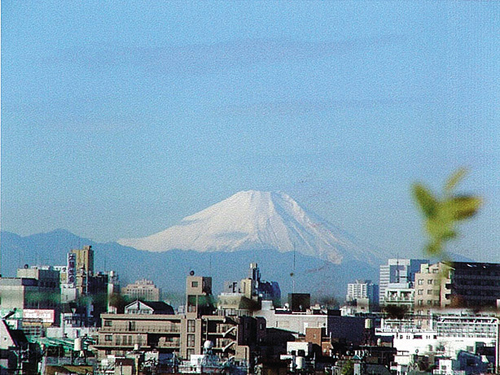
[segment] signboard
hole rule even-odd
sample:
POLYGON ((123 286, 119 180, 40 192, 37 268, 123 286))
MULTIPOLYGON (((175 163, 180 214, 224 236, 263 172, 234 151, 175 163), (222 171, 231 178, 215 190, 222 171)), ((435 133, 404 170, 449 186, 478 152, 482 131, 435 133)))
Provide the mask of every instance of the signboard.
POLYGON ((72 253, 68 253, 67 258, 67 284, 74 287, 76 282, 76 254, 72 253))
POLYGON ((23 312, 23 319, 33 319, 41 321, 45 323, 54 323, 55 317, 55 315, 54 310, 44 309, 24 309, 23 312))

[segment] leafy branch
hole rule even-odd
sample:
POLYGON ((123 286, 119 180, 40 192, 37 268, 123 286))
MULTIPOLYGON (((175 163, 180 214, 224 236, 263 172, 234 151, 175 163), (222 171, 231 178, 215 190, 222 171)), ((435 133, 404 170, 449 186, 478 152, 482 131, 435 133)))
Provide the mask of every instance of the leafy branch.
POLYGON ((446 242, 457 237, 458 233, 456 228, 459 223, 474 216, 482 204, 482 199, 477 196, 453 193, 456 187, 463 179, 467 173, 466 169, 462 168, 452 174, 445 183, 441 197, 436 196, 425 186, 419 183, 413 184, 412 189, 413 197, 424 215, 424 225, 425 231, 428 237, 428 242, 424 250, 431 256, 439 255, 443 256, 446 242))

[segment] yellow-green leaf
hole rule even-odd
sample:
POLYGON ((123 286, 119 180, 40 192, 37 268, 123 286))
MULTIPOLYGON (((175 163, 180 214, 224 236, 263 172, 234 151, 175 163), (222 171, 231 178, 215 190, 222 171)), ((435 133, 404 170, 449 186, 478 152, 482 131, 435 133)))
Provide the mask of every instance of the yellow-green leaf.
POLYGON ((475 215, 482 204, 482 199, 477 197, 471 196, 457 196, 452 199, 451 207, 453 218, 456 220, 463 220, 471 217, 475 215))
POLYGON ((413 185, 413 195, 416 201, 426 217, 431 217, 435 216, 438 204, 437 200, 427 188, 422 185, 417 183, 413 185))
POLYGON ((452 174, 448 179, 446 182, 445 187, 444 186, 445 193, 448 193, 452 191, 465 176, 467 173, 467 169, 465 168, 460 168, 452 174))

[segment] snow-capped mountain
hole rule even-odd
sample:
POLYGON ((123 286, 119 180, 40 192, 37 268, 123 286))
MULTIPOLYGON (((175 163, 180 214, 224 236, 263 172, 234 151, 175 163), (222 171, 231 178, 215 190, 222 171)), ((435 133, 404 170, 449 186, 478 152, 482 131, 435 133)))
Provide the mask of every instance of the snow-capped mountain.
POLYGON ((307 212, 287 194, 279 192, 242 191, 197 213, 182 219, 180 223, 160 232, 144 238, 122 239, 118 241, 121 245, 128 246, 141 250, 160 252, 176 249, 183 250, 193 250, 201 252, 232 252, 244 250, 255 250, 270 249, 285 252, 294 251, 338 264, 348 260, 359 260, 373 265, 380 264, 385 257, 377 251, 368 246, 361 244, 344 232, 323 220, 313 213, 307 212))

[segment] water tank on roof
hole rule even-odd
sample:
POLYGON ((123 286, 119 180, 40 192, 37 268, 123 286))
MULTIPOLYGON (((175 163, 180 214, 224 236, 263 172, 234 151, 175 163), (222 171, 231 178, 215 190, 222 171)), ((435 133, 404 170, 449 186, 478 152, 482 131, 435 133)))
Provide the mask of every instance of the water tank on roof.
POLYGON ((299 356, 295 358, 296 369, 299 370, 301 370, 305 368, 305 358, 301 356, 299 356))
POLYGON ((82 339, 80 338, 76 338, 74 342, 74 351, 81 351, 82 349, 82 339))
POLYGON ((206 340, 203 347, 205 348, 203 349, 212 349, 213 347, 213 343, 211 341, 207 340, 207 342, 206 340))

